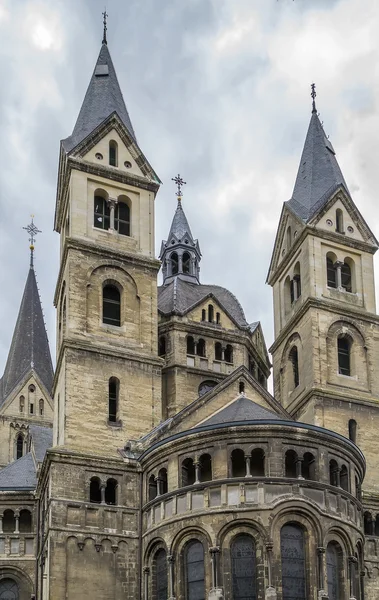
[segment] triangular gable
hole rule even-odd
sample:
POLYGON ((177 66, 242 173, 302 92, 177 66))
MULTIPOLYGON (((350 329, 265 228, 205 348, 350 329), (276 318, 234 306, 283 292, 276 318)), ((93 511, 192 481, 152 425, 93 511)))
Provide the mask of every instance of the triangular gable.
POLYGON ((262 323, 258 322, 255 327, 252 333, 252 339, 255 347, 260 356, 265 360, 268 365, 270 365, 270 361, 266 344, 261 324, 262 323))
POLYGON ((286 246, 286 233, 289 226, 291 227, 292 235, 297 231, 297 240, 300 236, 300 233, 304 230, 305 225, 301 219, 300 219, 286 202, 283 205, 276 236, 269 268, 267 276, 266 283, 270 283, 272 277, 280 263, 284 260, 288 253, 288 250, 286 246))
MULTIPOLYGON (((43 395, 43 399, 47 402, 52 412, 54 408, 53 400, 49 392, 44 384, 38 375, 34 370, 31 370, 19 383, 16 388, 15 387, 0 407, 0 415, 5 414, 9 406, 11 406, 16 400, 17 406, 15 411, 20 418, 28 418, 29 414, 25 413, 24 416, 21 412, 19 415, 19 397, 23 389, 24 388, 32 383, 37 385, 41 391, 43 395)), ((36 408, 37 411, 37 405, 36 408)))

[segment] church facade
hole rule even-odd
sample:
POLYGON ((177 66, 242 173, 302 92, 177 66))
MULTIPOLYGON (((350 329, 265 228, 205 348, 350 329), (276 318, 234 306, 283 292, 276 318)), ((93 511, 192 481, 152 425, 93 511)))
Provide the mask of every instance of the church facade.
POLYGON ((248 323, 238 299, 227 289, 202 282, 200 274, 201 250, 184 213, 179 175, 176 212, 158 260, 155 256, 154 220, 155 200, 161 181, 138 144, 105 37, 73 133, 61 142, 54 228, 60 236, 60 262, 54 301, 57 311, 57 365, 53 370, 31 252, 31 263, 10 350, 0 387, 0 600, 82 600, 83 596, 112 600, 377 600, 379 591, 379 489, 376 475, 377 457, 379 319, 375 311, 373 256, 379 244, 351 197, 332 146, 323 129, 314 105, 292 197, 283 207, 268 276, 274 297, 275 340, 270 350, 273 363, 274 397, 266 389, 271 366, 260 322, 248 323), (163 283, 156 285, 162 267, 163 283))

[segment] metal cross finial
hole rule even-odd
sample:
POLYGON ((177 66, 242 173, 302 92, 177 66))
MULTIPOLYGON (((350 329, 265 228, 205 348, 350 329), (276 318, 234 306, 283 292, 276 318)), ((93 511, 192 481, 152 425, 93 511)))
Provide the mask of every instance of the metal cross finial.
POLYGON ((178 195, 178 200, 180 200, 182 196, 182 186, 186 184, 186 183, 179 174, 174 178, 172 178, 172 182, 173 180, 177 185, 178 189, 176 193, 177 197, 178 195))
POLYGON ((311 88, 312 106, 312 112, 316 112, 315 98, 316 98, 316 89, 315 83, 313 83, 311 84, 311 88))
POLYGON ((102 13, 103 17, 103 38, 102 42, 103 44, 107 44, 107 19, 108 15, 105 8, 104 12, 102 13))
POLYGON ((30 237, 29 238, 31 255, 30 258, 30 267, 33 268, 33 261, 34 243, 36 235, 41 232, 36 226, 34 223, 34 215, 31 215, 31 223, 25 227, 22 228, 27 231, 30 237))

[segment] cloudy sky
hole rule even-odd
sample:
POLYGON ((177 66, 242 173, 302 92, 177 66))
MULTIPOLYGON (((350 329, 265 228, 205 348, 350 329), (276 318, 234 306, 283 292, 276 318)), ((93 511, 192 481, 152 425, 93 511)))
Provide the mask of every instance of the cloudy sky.
MULTIPOLYGON (((377 163, 379 154, 379 6, 376 0, 169 0, 107 0, 109 17, 108 42, 123 93, 141 148, 163 181, 156 203, 156 249, 167 235, 176 203, 171 177, 180 172, 187 182, 183 202, 194 236, 198 237, 203 255, 201 281, 223 285, 233 291, 242 303, 249 321, 261 320, 268 345, 273 341, 271 288, 264 285, 282 202, 290 198, 311 112, 310 82, 317 82, 317 106, 354 199, 375 233, 379 235, 379 171, 377 163)), ((22 226, 28 223, 32 212, 42 233, 36 244, 36 269, 52 350, 55 343, 55 313, 52 303, 58 268, 58 235, 53 230, 59 140, 71 134, 101 45, 103 0, 0 0, 0 73, 2 81, 0 99, 0 315, 0 372, 4 366, 28 269, 28 239, 22 226)))

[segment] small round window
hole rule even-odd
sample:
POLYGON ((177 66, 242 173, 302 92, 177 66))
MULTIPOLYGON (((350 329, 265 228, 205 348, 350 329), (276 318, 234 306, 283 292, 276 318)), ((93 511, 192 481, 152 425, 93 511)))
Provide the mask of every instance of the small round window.
POLYGON ((354 228, 352 226, 348 226, 347 229, 347 230, 349 233, 353 233, 354 232, 354 228))
POLYGON ((31 384, 28 389, 29 389, 29 392, 34 393, 35 391, 35 386, 32 384, 31 384))
POLYGON ((103 155, 101 153, 97 152, 95 155, 96 159, 101 160, 103 160, 103 155))
POLYGON ((130 169, 132 167, 132 163, 129 161, 125 161, 124 164, 125 168, 130 169))

